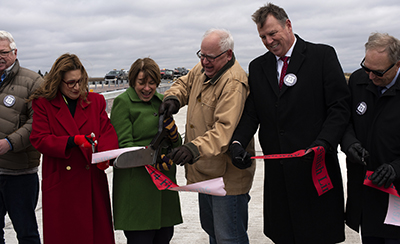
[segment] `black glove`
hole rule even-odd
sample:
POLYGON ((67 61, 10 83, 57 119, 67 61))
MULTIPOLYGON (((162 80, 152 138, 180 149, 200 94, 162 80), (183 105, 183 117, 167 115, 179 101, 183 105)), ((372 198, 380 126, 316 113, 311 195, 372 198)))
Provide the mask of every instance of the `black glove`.
POLYGON ((186 147, 184 146, 180 146, 180 147, 173 149, 166 157, 172 160, 176 165, 180 165, 182 166, 187 163, 192 164, 193 164, 193 155, 191 151, 186 147))
POLYGON ((382 164, 382 165, 378 167, 370 177, 370 179, 372 182, 374 184, 380 187, 380 186, 384 185, 385 188, 388 188, 393 182, 397 177, 396 173, 393 167, 389 164, 382 164))
MULTIPOLYGON (((326 153, 329 148, 329 144, 323 140, 315 140, 310 146, 306 148, 306 152, 312 148, 316 147, 321 146, 324 148, 325 152, 326 153)), ((302 159, 304 161, 309 162, 314 160, 314 152, 312 149, 312 151, 303 156, 302 159)))
POLYGON ((313 148, 313 147, 322 146, 324 149, 326 153, 329 148, 329 144, 326 141, 322 140, 315 140, 307 149, 307 150, 313 148))
POLYGON ((159 109, 159 114, 161 114, 165 113, 165 118, 168 118, 172 116, 172 114, 176 114, 179 110, 179 101, 174 99, 168 99, 170 100, 163 101, 160 106, 159 109))
POLYGON ((354 163, 357 163, 363 165, 367 165, 365 161, 369 156, 369 152, 364 148, 363 148, 361 144, 357 142, 357 143, 352 144, 348 149, 346 154, 350 161, 354 163))
POLYGON ((232 143, 229 147, 230 152, 233 165, 240 169, 245 169, 251 166, 252 164, 252 162, 250 154, 238 143, 232 143))

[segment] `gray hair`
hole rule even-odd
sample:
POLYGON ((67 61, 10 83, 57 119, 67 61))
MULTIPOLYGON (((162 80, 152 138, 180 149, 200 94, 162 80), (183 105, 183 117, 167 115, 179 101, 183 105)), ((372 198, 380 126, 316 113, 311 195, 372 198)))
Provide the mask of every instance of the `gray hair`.
POLYGON ((219 46, 221 51, 229 50, 230 48, 233 52, 234 46, 234 42, 233 38, 231 34, 228 30, 224 29, 210 28, 212 29, 207 30, 203 36, 203 39, 213 33, 217 34, 220 38, 220 41, 219 46))
POLYGON ((389 35, 386 33, 381 33, 375 32, 370 35, 368 39, 367 43, 365 43, 365 51, 370 50, 376 50, 379 52, 385 52, 388 54, 389 60, 393 63, 395 63, 400 60, 400 40, 394 37, 389 35))
POLYGON ((11 49, 16 49, 17 47, 13 37, 9 32, 2 30, 0 30, 0 40, 8 40, 10 44, 9 45, 11 49))

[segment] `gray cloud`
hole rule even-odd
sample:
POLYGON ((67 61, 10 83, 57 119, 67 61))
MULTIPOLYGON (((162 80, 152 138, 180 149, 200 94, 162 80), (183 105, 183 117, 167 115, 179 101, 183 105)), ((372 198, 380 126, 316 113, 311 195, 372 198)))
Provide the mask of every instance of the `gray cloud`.
MULTIPOLYGON (((169 68, 182 67, 191 68, 199 61, 195 54, 199 48, 202 35, 208 28, 217 27, 229 29, 235 40, 235 52, 239 62, 245 70, 252 59, 266 52, 265 48, 259 38, 256 27, 250 18, 255 10, 264 5, 265 1, 224 0, 220 1, 202 0, 182 0, 162 1, 158 0, 130 1, 118 0, 114 1, 96 0, 87 1, 79 0, 62 1, 36 0, 27 1, 15 0, 2 3, 2 19, 0 28, 9 31, 15 38, 18 48, 18 57, 24 67, 37 71, 48 72, 56 58, 66 52, 78 54, 91 77, 100 77, 112 69, 127 69, 139 57, 151 57, 159 64, 160 68, 169 68)), ((334 46, 345 72, 351 72, 358 68, 364 53, 363 46, 371 32, 385 32, 400 38, 399 21, 397 16, 400 11, 398 0, 381 0, 377 1, 363 0, 328 0, 324 1, 310 0, 288 0, 275 3, 285 8, 292 22, 294 32, 300 35, 303 39, 318 43, 325 43, 334 46)))

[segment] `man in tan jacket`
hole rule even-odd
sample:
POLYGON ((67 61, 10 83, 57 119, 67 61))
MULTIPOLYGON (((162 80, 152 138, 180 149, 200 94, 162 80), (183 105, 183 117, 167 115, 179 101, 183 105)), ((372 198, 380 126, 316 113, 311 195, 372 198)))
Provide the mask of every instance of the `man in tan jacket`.
MULTIPOLYGON (((240 119, 249 90, 247 75, 236 60, 233 51, 234 42, 232 36, 227 30, 219 29, 210 29, 204 34, 200 49, 196 54, 201 60, 187 75, 179 78, 165 93, 164 101, 160 107, 160 113, 166 113, 167 117, 178 112, 179 108, 188 104, 185 142, 183 146, 176 148, 167 156, 179 165, 185 165, 187 183, 190 184, 223 176, 227 196, 215 196, 199 193, 199 200, 200 218, 202 227, 209 235, 210 243, 249 243, 247 234, 249 191, 252 185, 255 168, 255 164, 245 169, 239 169, 233 165, 227 150, 233 133, 240 119)), ((250 149, 254 150, 254 146, 250 145, 250 149)))

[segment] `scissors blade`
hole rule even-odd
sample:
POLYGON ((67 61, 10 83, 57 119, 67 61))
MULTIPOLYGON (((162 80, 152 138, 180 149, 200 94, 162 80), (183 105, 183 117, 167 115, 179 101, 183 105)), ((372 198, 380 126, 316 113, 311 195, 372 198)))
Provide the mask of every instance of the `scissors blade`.
POLYGON ((147 165, 149 165, 153 163, 153 158, 156 152, 152 147, 147 147, 147 148, 134 151, 131 151, 125 152, 119 155, 116 159, 113 164, 115 168, 130 168, 142 166, 147 165))

